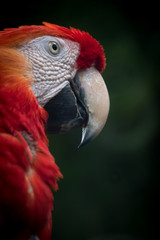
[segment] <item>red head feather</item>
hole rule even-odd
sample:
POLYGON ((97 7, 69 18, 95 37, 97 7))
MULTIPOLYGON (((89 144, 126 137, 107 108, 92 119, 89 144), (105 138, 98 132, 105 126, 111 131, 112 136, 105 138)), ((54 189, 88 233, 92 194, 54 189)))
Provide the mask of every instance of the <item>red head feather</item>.
MULTIPOLYGON (((105 59, 103 49, 100 44, 87 33, 70 27, 70 29, 47 23, 41 26, 23 26, 16 29, 12 28, 0 32, 0 140, 1 144, 0 151, 1 158, 0 179, 0 188, 1 196, 0 201, 4 204, 0 204, 0 213, 3 206, 7 206, 5 212, 4 219, 8 218, 12 224, 12 219, 17 219, 21 224, 24 220, 25 225, 24 236, 18 239, 29 239, 32 232, 35 232, 41 240, 46 239, 50 239, 51 231, 51 225, 52 195, 51 188, 57 190, 57 180, 62 176, 54 160, 48 150, 44 124, 46 121, 46 112, 39 106, 33 93, 29 86, 30 82, 30 70, 26 61, 20 52, 15 48, 34 38, 46 35, 56 36, 69 39, 80 44, 80 53, 77 62, 77 68, 88 68, 94 65, 101 73, 105 66, 105 59), (26 139, 25 134, 29 135, 35 144, 33 152, 26 139), (13 218, 7 217, 6 212, 13 214, 13 218), (2 184, 3 182, 8 184, 2 184)), ((7 229, 11 226, 7 225, 7 229)))
POLYGON ((15 46, 23 44, 26 41, 28 41, 36 37, 47 35, 55 36, 59 37, 66 38, 79 43, 80 45, 80 54, 77 60, 77 67, 80 68, 88 68, 92 66, 93 65, 94 66, 101 72, 104 70, 105 66, 105 59, 104 52, 102 47, 97 40, 94 39, 90 34, 83 31, 78 30, 74 28, 70 28, 70 29, 53 24, 48 23, 44 22, 44 25, 38 26, 35 25, 31 26, 22 26, 16 29, 15 28, 5 29, 4 31, 0 32, 0 45, 4 45, 15 46))

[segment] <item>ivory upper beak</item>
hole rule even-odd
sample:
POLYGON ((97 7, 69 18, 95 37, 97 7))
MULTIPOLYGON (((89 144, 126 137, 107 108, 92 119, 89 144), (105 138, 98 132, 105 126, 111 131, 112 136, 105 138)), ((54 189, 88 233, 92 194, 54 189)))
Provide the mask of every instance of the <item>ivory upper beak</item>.
POLYGON ((99 71, 93 67, 83 70, 78 70, 73 80, 70 82, 55 96, 44 106, 45 110, 48 112, 49 116, 47 123, 47 129, 48 133, 62 133, 70 131, 72 129, 82 127, 82 138, 79 147, 82 146, 96 137, 100 133, 104 126, 106 122, 108 115, 110 102, 107 88, 103 79, 99 71))
POLYGON ((84 103, 87 108, 89 116, 88 122, 86 126, 82 129, 82 138, 79 147, 82 146, 88 142, 93 139, 100 133, 104 126, 106 122, 108 116, 110 104, 108 91, 105 83, 99 71, 97 70, 93 67, 91 67, 91 68, 83 70, 79 70, 78 73, 79 80, 81 87, 84 91, 85 93, 84 103))

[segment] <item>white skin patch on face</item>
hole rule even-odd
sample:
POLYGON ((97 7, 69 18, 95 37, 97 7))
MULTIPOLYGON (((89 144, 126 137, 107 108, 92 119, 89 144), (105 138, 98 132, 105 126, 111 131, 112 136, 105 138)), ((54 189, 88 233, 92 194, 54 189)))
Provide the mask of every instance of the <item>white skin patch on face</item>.
POLYGON ((29 42, 18 48, 18 50, 22 52, 31 65, 32 72, 33 78, 33 83, 31 87, 38 101, 39 105, 43 107, 46 103, 63 89, 68 83, 68 82, 72 80, 75 75, 77 70, 76 67, 76 61, 79 54, 79 44, 70 40, 57 37, 47 36, 43 36, 34 39, 29 42), (54 48, 52 52, 50 48, 53 45, 50 43, 56 43, 60 51, 54 53, 54 48))

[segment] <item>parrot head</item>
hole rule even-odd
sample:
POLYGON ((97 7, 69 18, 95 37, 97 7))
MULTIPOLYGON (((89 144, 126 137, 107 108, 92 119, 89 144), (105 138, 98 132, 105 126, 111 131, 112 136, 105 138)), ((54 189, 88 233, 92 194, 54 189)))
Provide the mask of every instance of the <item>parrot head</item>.
POLYGON ((47 130, 48 133, 63 133, 75 128, 82 128, 82 139, 80 145, 81 146, 93 139, 100 133, 106 122, 109 110, 109 97, 107 89, 101 74, 105 67, 105 58, 102 46, 88 33, 72 28, 68 29, 60 26, 44 22, 42 26, 23 26, 16 29, 12 28, 6 30, 2 32, 0 42, 1 46, 12 48, 25 57, 27 64, 27 72, 22 74, 27 76, 28 72, 31 76, 30 86, 40 106, 44 108, 48 113, 47 130))

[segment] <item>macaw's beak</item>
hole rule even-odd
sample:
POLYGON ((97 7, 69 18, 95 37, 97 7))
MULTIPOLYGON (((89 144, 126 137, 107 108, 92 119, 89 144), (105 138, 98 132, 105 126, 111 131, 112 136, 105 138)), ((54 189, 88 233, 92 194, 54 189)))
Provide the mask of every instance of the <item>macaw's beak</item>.
POLYGON ((108 114, 109 110, 109 97, 108 93, 107 88, 101 75, 98 70, 93 67, 83 70, 78 70, 73 80, 69 82, 67 86, 65 87, 53 98, 44 106, 49 115, 48 121, 47 123, 48 133, 63 133, 71 130, 72 129, 82 127, 82 137, 81 142, 79 146, 82 146, 90 141, 96 137, 100 133, 104 126, 107 119, 108 114))

